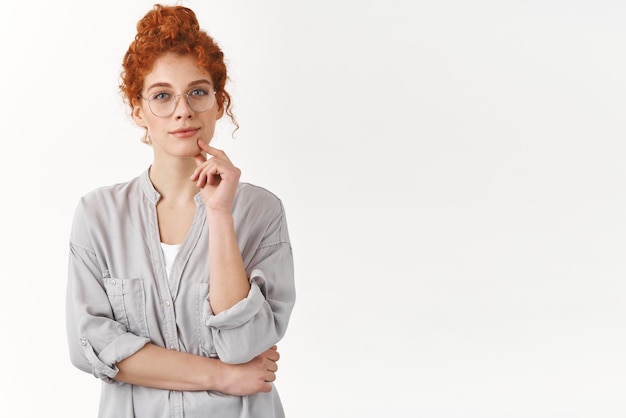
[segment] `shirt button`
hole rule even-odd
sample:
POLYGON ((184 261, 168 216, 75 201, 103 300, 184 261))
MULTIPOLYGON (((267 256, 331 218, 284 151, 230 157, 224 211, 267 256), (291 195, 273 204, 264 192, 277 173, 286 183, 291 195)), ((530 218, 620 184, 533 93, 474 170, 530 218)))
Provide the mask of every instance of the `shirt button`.
POLYGON ((166 301, 165 304, 166 307, 169 307, 170 305, 170 301, 166 301))
POLYGON ((85 339, 81 339, 80 342, 81 346, 83 346, 83 347, 87 345, 87 341, 85 339))
POLYGON ((111 285, 115 286, 116 284, 116 280, 114 279, 112 280, 111 281, 111 285))

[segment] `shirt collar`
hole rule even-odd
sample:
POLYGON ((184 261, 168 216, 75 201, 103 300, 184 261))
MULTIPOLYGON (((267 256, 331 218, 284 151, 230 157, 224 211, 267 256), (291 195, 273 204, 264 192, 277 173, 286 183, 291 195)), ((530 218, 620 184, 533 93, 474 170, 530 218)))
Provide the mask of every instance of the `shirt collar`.
MULTIPOLYGON (((141 175, 140 177, 142 188, 146 196, 151 203, 156 205, 156 203, 160 200, 161 196, 155 188, 149 177, 150 166, 141 175)), ((205 205, 200 193, 199 191, 194 197, 194 200, 197 207, 205 205)))

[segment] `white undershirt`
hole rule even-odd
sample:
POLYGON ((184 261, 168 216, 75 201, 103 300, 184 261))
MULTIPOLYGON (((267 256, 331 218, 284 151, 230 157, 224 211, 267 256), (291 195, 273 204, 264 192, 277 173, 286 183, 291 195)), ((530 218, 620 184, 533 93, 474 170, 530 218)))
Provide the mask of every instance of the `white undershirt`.
POLYGON ((181 244, 177 244, 173 245, 164 243, 161 243, 161 245, 165 261, 166 272, 168 277, 169 278, 172 265, 175 258, 179 251, 181 244))

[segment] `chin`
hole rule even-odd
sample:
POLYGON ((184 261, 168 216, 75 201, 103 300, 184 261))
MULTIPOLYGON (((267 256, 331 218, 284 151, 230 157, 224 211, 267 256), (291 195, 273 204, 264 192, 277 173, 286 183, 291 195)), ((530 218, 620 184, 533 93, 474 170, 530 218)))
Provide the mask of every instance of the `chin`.
POLYGON ((183 158, 190 158, 194 157, 200 153, 200 148, 194 143, 189 142, 184 144, 180 143, 173 147, 170 147, 168 152, 172 155, 183 158))

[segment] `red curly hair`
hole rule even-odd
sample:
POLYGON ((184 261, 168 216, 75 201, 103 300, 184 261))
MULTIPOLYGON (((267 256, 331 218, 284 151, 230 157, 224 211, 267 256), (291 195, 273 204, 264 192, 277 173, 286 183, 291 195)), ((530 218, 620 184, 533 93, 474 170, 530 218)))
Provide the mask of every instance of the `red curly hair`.
POLYGON ((134 40, 130 45, 123 59, 123 69, 120 76, 120 89, 126 102, 132 109, 139 97, 144 83, 145 77, 151 70, 156 60, 165 53, 172 52, 183 55, 190 54, 196 57, 198 66, 210 75, 214 84, 218 106, 228 115, 235 126, 235 130, 239 127, 232 111, 231 97, 224 87, 228 77, 223 53, 215 41, 205 31, 200 28, 196 15, 192 10, 183 6, 167 6, 156 4, 137 24, 137 33, 134 40))

